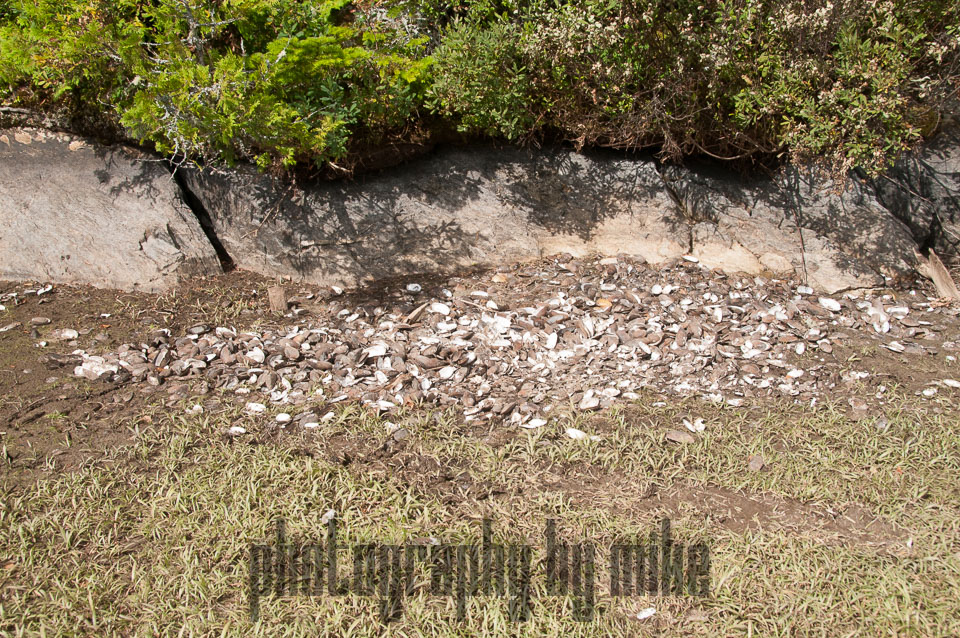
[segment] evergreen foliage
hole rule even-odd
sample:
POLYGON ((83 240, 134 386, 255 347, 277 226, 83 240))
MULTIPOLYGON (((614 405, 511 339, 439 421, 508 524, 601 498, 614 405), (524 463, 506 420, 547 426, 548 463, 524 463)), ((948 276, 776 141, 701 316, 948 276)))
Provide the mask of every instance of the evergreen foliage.
POLYGON ((835 169, 880 170, 935 127, 940 112, 960 88, 960 4, 950 0, 609 0, 452 0, 356 2, 329 0, 7 0, 0 3, 0 99, 7 106, 59 113, 87 113, 172 156, 209 161, 252 160, 264 168, 336 161, 349 156, 359 146, 404 139, 425 130, 454 126, 465 134, 528 141, 557 137, 582 145, 634 148, 654 146, 669 159, 701 154, 727 158, 791 156, 800 160, 820 160, 835 169))

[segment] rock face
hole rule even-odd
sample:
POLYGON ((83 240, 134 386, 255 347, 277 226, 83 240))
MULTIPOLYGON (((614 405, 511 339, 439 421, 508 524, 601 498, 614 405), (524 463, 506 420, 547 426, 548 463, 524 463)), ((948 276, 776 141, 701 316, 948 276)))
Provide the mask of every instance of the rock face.
POLYGON ((164 290, 185 276, 220 273, 218 258, 194 214, 181 202, 181 195, 163 164, 150 157, 139 158, 134 151, 120 147, 95 146, 69 136, 34 130, 9 130, 0 134, 0 279, 24 279, 91 284, 104 287, 153 291, 164 290))
POLYGON ((688 216, 699 221, 693 231, 693 254, 707 266, 752 274, 794 272, 815 288, 831 293, 847 289, 878 286, 884 284, 883 275, 895 278, 911 274, 917 263, 912 253, 916 244, 907 226, 888 212, 869 187, 854 177, 841 186, 807 171, 792 169, 775 178, 744 180, 728 172, 704 167, 666 170, 666 179, 688 216))
POLYGON ((320 283, 350 285, 369 279, 423 272, 439 272, 518 261, 560 252, 582 255, 589 252, 633 254, 655 265, 688 252, 691 231, 668 195, 654 163, 597 157, 573 153, 533 153, 508 148, 449 151, 384 173, 349 182, 318 184, 295 190, 247 168, 226 173, 188 172, 185 181, 207 210, 218 238, 238 266, 272 275, 286 275, 320 283))
POLYGON ((916 249, 933 248, 948 260, 960 258, 960 126, 948 122, 943 133, 880 178, 869 181, 853 175, 841 186, 804 169, 791 168, 774 177, 742 177, 719 165, 692 162, 686 167, 667 167, 642 156, 557 149, 449 148, 390 169, 349 180, 289 185, 245 166, 227 171, 180 169, 174 182, 160 160, 120 147, 101 147, 65 136, 42 132, 0 131, 0 277, 82 282, 114 287, 160 290, 184 276, 220 272, 219 261, 197 218, 201 219, 214 243, 240 268, 325 285, 350 286, 379 279, 493 266, 560 253, 627 255, 657 267, 684 257, 723 271, 791 277, 829 294, 915 277, 916 249))
POLYGON ((957 257, 960 253, 960 122, 952 118, 944 123, 941 131, 918 151, 905 156, 885 175, 873 181, 872 185, 877 198, 889 211, 909 229, 913 237, 921 246, 935 249, 941 256, 957 257))
POLYGON ((796 276, 825 293, 884 285, 883 275, 896 277, 913 274, 915 241, 908 226, 891 214, 869 187, 853 178, 839 194, 833 184, 797 170, 781 178, 744 180, 727 171, 710 167, 664 168, 650 160, 594 153, 483 148, 447 151, 380 174, 353 181, 292 188, 249 169, 226 172, 188 172, 184 181, 205 207, 226 250, 240 267, 325 284, 352 285, 365 280, 423 272, 446 272, 473 266, 488 266, 564 252, 577 256, 589 253, 633 255, 655 265, 690 253, 708 267, 734 272, 796 276))

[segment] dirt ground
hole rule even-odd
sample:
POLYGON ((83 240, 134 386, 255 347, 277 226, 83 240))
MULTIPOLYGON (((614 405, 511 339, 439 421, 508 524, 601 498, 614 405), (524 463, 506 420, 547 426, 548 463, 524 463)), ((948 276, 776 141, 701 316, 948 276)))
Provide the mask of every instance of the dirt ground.
MULTIPOLYGON (((12 475, 25 482, 73 469, 85 460, 115 446, 129 442, 144 407, 183 399, 183 386, 157 388, 129 383, 93 382, 73 374, 74 363, 63 357, 79 348, 93 354, 144 339, 152 332, 163 327, 178 335, 190 326, 205 322, 242 329, 272 327, 289 320, 269 311, 267 288, 278 283, 248 272, 235 271, 216 277, 186 281, 175 290, 162 295, 99 289, 87 286, 57 285, 39 295, 46 285, 34 282, 0 282, 0 298, 5 298, 0 328, 11 326, 0 335, 0 443, 12 475), (77 329, 79 337, 68 342, 54 340, 57 329, 77 329), (35 317, 49 318, 49 324, 32 325, 35 317)), ((854 362, 873 373, 868 386, 894 386, 914 395, 943 377, 960 376, 957 366, 939 357, 893 353, 860 336, 851 336, 825 358, 824 364, 840 370, 854 362)), ((337 313, 341 308, 386 305, 395 311, 408 312, 413 308, 408 297, 399 293, 406 281, 380 281, 376 286, 334 294, 328 288, 290 283, 283 284, 300 313, 296 320, 308 323, 313 316, 337 313)), ((416 278, 427 293, 488 277, 489 273, 471 273, 458 278, 416 278)), ((824 398, 846 404, 850 388, 842 384, 824 398)), ((946 335, 960 339, 960 326, 940 326, 946 335)), ((494 439, 505 435, 497 431, 494 439)))
MULTIPOLYGON (((57 358, 80 348, 92 354, 137 341, 164 327, 177 335, 190 326, 205 322, 243 330, 252 327, 266 328, 277 325, 283 318, 269 310, 267 288, 278 283, 251 273, 236 270, 216 277, 190 280, 164 295, 99 289, 88 286, 57 285, 37 296, 47 285, 36 282, 0 282, 0 296, 6 309, 0 316, 0 328, 12 326, 0 334, 0 424, 0 445, 14 475, 26 481, 75 468, 84 460, 111 447, 129 442, 136 417, 144 406, 164 399, 164 389, 91 381, 73 374, 74 363, 57 358), (64 327, 78 331, 78 338, 67 342, 50 337, 64 327), (30 320, 41 317, 51 320, 47 325, 33 325, 30 320)), ((383 281, 374 286, 334 295, 329 289, 286 283, 287 293, 301 311, 299 320, 308 322, 311 316, 335 313, 342 307, 373 306, 390 299, 390 291, 402 289, 403 281, 383 281)), ((445 279, 418 277, 426 292, 438 291, 445 279)), ((409 311, 413 307, 398 300, 402 310, 409 311)))
MULTIPOLYGON (((960 366, 939 343, 924 355, 898 354, 861 335, 837 338, 832 353, 817 353, 817 363, 833 371, 870 370, 870 378, 825 390, 815 406, 770 399, 734 407, 640 390, 640 399, 597 412, 567 415, 537 430, 465 421, 456 410, 412 409, 386 419, 359 405, 328 406, 337 416, 316 429, 278 427, 275 405, 259 416, 245 413, 242 398, 202 390, 200 379, 161 384, 95 381, 74 375, 74 350, 95 354, 142 341, 161 327, 178 334, 199 323, 258 330, 378 306, 406 313, 412 308, 402 280, 347 293, 292 283, 285 284, 298 316, 270 313, 265 290, 275 282, 241 272, 189 282, 165 295, 127 293, 77 286, 0 282, 0 570, 0 635, 101 635, 162 634, 177 626, 187 635, 316 635, 320 618, 326 635, 383 635, 374 623, 375 608, 358 599, 266 599, 261 624, 249 624, 244 589, 247 545, 262 538, 278 514, 304 535, 323 526, 319 515, 332 508, 354 538, 378 538, 387 531, 417 542, 445 534, 469 538, 482 515, 493 518, 507 539, 539 537, 544 518, 557 518, 568 534, 587 535, 601 545, 644 533, 664 516, 676 522, 678 534, 711 540, 714 554, 713 593, 709 599, 605 599, 596 623, 571 623, 566 605, 540 592, 526 635, 956 635, 958 559, 960 390, 933 385, 960 376, 960 366), (688 443, 673 442, 667 433, 685 420, 704 419, 705 430, 688 443), (61 329, 77 330, 77 339, 57 341, 61 329), (225 434, 232 425, 246 428, 242 438, 225 434), (594 437, 573 441, 570 426, 594 437), (863 398, 867 409, 855 410, 850 398, 863 398)), ((449 621, 449 610, 427 599, 412 603, 396 632, 401 635, 503 635, 504 612, 496 601, 480 602, 466 629, 449 621)), ((418 281, 429 295, 490 279, 490 272, 418 281)), ((960 342, 960 327, 937 315, 937 334, 960 342)), ((292 413, 318 406, 283 406, 292 413)))
POLYGON ((244 273, 235 272, 213 280, 192 280, 171 294, 159 295, 102 290, 86 286, 57 285, 40 296, 34 293, 44 286, 36 283, 0 282, 0 296, 8 296, 2 318, 3 326, 15 325, 0 335, 0 422, 4 423, 0 436, 12 473, 26 480, 76 468, 84 459, 131 440, 130 419, 153 397, 132 386, 92 382, 74 375, 72 363, 58 363, 55 355, 65 355, 79 348, 93 353, 139 339, 159 328, 181 329, 198 321, 229 317, 239 323, 262 321, 266 282, 244 273), (76 329, 78 338, 69 342, 57 341, 48 336, 62 328, 76 329), (38 316, 50 319, 50 324, 35 326, 30 321, 38 316))

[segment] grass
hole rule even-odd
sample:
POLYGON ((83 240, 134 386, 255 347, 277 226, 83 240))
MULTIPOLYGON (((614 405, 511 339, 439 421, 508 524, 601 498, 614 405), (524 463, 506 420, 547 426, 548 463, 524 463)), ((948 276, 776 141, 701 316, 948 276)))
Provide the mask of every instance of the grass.
MULTIPOLYGON (((265 286, 257 284, 250 284, 239 288, 209 283, 203 289, 203 295, 197 298, 189 294, 184 294, 173 291, 157 295, 152 305, 152 312, 170 317, 191 314, 215 325, 229 325, 239 320, 244 311, 257 309, 266 297, 265 286)), ((128 312, 135 308, 135 303, 124 305, 123 310, 128 312)))
POLYGON ((646 394, 635 404, 596 415, 573 414, 531 432, 463 425, 454 414, 413 410, 391 420, 410 434, 402 444, 392 443, 385 421, 356 407, 332 407, 337 416, 314 432, 278 432, 270 415, 249 416, 229 404, 206 397, 203 415, 185 414, 196 398, 174 409, 155 408, 121 425, 135 430, 135 443, 90 460, 79 470, 25 487, 4 486, 0 514, 0 635, 376 635, 419 636, 562 635, 847 636, 864 635, 960 635, 960 437, 956 430, 958 404, 946 394, 924 403, 892 389, 881 413, 853 422, 838 405, 732 408, 691 400, 661 402, 646 394), (619 540, 644 537, 664 515, 671 518, 678 540, 705 540, 712 550, 710 597, 611 598, 605 577, 599 578, 596 619, 576 622, 571 597, 548 597, 542 577, 533 580, 531 620, 511 624, 506 600, 471 598, 465 620, 457 623, 454 599, 418 594, 404 601, 403 617, 388 625, 379 624, 376 600, 359 596, 263 597, 259 623, 249 622, 246 590, 248 545, 269 539, 275 518, 286 519, 289 536, 320 541, 327 509, 338 512, 341 545, 379 541, 397 544, 432 535, 450 543, 479 541, 482 517, 492 518, 496 541, 534 544, 535 575, 542 563, 545 519, 554 518, 564 540, 589 539, 602 549, 619 540), (707 427, 692 445, 669 443, 663 437, 685 417, 704 417, 707 427), (563 434, 567 426, 601 436, 600 441, 576 441, 563 434), (747 470, 748 457, 758 453, 767 463, 759 473, 747 470), (249 434, 231 439, 224 431, 232 424, 244 425, 249 434), (642 622, 634 615, 650 605, 658 611, 642 622))

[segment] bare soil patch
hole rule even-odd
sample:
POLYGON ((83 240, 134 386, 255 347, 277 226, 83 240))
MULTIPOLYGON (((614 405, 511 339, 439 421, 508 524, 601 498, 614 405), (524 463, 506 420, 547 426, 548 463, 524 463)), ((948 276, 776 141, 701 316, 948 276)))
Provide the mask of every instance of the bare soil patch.
POLYGON ((26 480, 70 470, 106 449, 129 442, 134 418, 146 405, 157 400, 151 389, 91 381, 74 375, 73 364, 66 355, 78 349, 94 352, 115 348, 120 344, 141 339, 159 327, 177 331, 201 321, 231 320, 243 326, 270 320, 265 292, 268 281, 248 273, 234 272, 212 279, 198 279, 186 282, 173 293, 162 295, 103 290, 85 286, 58 285, 38 296, 42 283, 0 282, 0 295, 18 294, 5 300, 0 326, 16 325, 0 334, 0 423, 4 423, 0 440, 13 474, 26 480), (77 330, 77 339, 56 340, 58 329, 77 330), (33 318, 49 319, 42 325, 34 325, 33 318))

